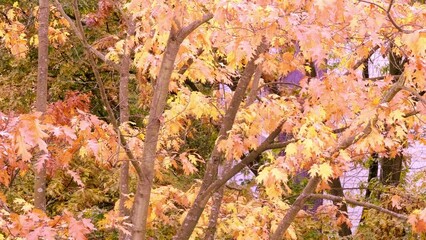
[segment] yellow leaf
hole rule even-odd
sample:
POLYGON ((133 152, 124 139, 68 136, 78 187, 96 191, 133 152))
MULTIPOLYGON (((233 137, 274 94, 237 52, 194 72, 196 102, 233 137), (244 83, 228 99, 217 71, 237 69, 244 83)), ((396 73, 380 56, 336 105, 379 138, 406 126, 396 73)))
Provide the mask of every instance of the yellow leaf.
POLYGON ((330 163, 322 163, 319 167, 319 174, 323 180, 327 180, 328 178, 332 176, 333 172, 333 171, 330 165, 328 164, 330 163))
POLYGON ((326 180, 333 175, 333 171, 329 163, 323 163, 319 165, 318 164, 314 164, 309 171, 310 176, 313 177, 317 175, 318 175, 324 180, 326 180))
POLYGON ((293 240, 297 239, 297 237, 296 233, 294 229, 294 227, 290 226, 287 230, 285 234, 287 239, 288 238, 289 238, 293 240))
POLYGON ((345 150, 340 150, 339 153, 340 153, 340 157, 344 160, 349 161, 351 160, 351 158, 347 151, 345 150))
POLYGON ((16 204, 23 205, 21 209, 25 212, 27 212, 33 209, 34 207, 33 205, 25 201, 25 200, 21 198, 17 198, 12 201, 16 204))
POLYGON ((291 143, 289 144, 288 144, 285 150, 285 151, 287 155, 288 156, 292 156, 296 154, 297 152, 297 145, 295 143, 291 143))
POLYGON ((124 203, 125 208, 130 209, 132 208, 134 199, 132 196, 132 198, 128 198, 124 203))

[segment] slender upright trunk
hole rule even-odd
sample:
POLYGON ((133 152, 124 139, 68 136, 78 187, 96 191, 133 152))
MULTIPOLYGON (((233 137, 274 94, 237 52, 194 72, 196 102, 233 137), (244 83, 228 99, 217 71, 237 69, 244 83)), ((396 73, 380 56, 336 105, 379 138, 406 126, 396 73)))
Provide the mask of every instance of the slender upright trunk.
MULTIPOLYGON (((340 178, 333 178, 331 184, 331 190, 330 192, 332 195, 344 198, 344 194, 340 178)), ((339 206, 338 211, 339 209, 339 211, 337 215, 338 217, 343 214, 347 219, 348 215, 348 211, 347 204, 344 202, 339 202, 341 203, 334 202, 334 204, 339 206)), ((345 223, 343 223, 340 227, 339 232, 339 236, 343 237, 346 236, 350 236, 352 233, 350 227, 345 223)))
MULTIPOLYGON (((399 154, 392 158, 384 158, 380 159, 381 169, 380 180, 383 184, 388 185, 397 185, 400 183, 400 179, 402 170, 402 163, 404 159, 403 154, 399 154)), ((397 55, 391 50, 389 52, 389 73, 392 75, 401 75, 404 69, 404 63, 402 57, 397 55)), ((393 43, 390 47, 392 48, 393 43)))
MULTIPOLYGON (((216 144, 213 150, 207 165, 202 184, 195 200, 184 221, 174 238, 175 240, 188 239, 192 233, 202 213, 207 202, 205 198, 205 193, 208 188, 217 178, 218 172, 218 168, 221 162, 222 154, 218 149, 218 145, 216 144)), ((222 121, 222 124, 216 141, 217 143, 224 139, 226 139, 228 135, 228 131, 232 129, 237 112, 245 96, 248 85, 255 71, 256 67, 255 61, 267 48, 266 43, 261 43, 258 47, 254 56, 247 64, 245 69, 240 79, 230 104, 222 121)), ((215 207, 219 211, 221 198, 215 201, 219 201, 215 207)), ((214 218, 212 221, 216 221, 214 218)))
MULTIPOLYGON (((129 44, 130 38, 134 33, 135 29, 134 24, 131 20, 129 15, 126 17, 127 23, 127 35, 125 40, 124 49, 124 53, 121 61, 120 72, 119 96, 120 118, 120 124, 129 121, 129 102, 128 98, 129 92, 128 88, 129 82, 129 74, 131 63, 131 55, 133 51, 133 44, 129 44)), ((129 162, 126 158, 121 164, 120 171, 119 186, 120 192, 119 209, 119 213, 120 217, 130 216, 130 210, 125 207, 125 203, 128 198, 129 190, 129 162)), ((124 234, 124 232, 120 232, 120 236, 119 237, 121 240, 130 238, 124 234)))
MULTIPOLYGON (((208 227, 207 227, 204 239, 207 240, 214 240, 217 227, 217 220, 219 216, 220 212, 221 204, 223 199, 224 193, 224 187, 222 187, 214 193, 212 198, 213 200, 211 211, 210 213, 208 227)), ((262 71, 261 70, 261 66, 257 66, 253 76, 252 85, 247 97, 246 102, 246 107, 250 106, 256 99, 258 87, 262 71)), ((219 178, 222 178, 224 173, 223 169, 228 169, 232 167, 232 162, 225 162, 220 165, 218 174, 219 178)))
POLYGON ((147 127, 145 137, 144 148, 141 165, 142 175, 137 182, 137 188, 134 199, 134 203, 132 211, 132 225, 133 223, 132 240, 138 240, 145 239, 146 231, 146 227, 151 190, 154 176, 154 168, 157 145, 161 123, 161 118, 166 105, 169 85, 175 61, 180 45, 187 36, 201 25, 213 18, 213 14, 207 13, 199 20, 193 22, 187 26, 180 29, 174 28, 180 24, 173 24, 164 53, 156 83, 150 109, 147 127))
POLYGON ((132 239, 135 240, 145 239, 146 229, 146 224, 152 183, 154 175, 154 165, 156 154, 156 148, 159 135, 160 123, 161 125, 160 119, 165 107, 169 84, 171 75, 174 65, 175 59, 179 49, 180 44, 170 35, 163 58, 159 74, 154 91, 154 94, 150 108, 148 124, 146 129, 146 133, 143 156, 142 159, 142 168, 144 171, 144 177, 138 180, 134 203, 132 216, 133 230, 132 239))
MULTIPOLYGON (((47 107, 47 89, 48 67, 48 48, 49 44, 48 37, 49 13, 49 0, 39 0, 39 10, 38 19, 39 23, 38 36, 39 41, 38 48, 38 68, 37 83, 36 102, 35 106, 37 111, 45 112, 47 107)), ((34 186, 34 207, 46 211, 46 170, 45 163, 40 171, 34 168, 35 179, 34 186)))

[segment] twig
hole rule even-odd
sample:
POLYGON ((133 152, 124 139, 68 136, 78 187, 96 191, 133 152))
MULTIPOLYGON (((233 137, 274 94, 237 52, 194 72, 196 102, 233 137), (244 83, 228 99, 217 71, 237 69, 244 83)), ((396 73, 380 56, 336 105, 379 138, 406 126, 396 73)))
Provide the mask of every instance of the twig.
POLYGON ((352 70, 355 70, 363 64, 364 64, 364 62, 372 56, 380 47, 381 46, 377 45, 375 46, 369 51, 368 55, 357 62, 356 62, 352 68, 352 70))
POLYGON ((79 10, 77 0, 73 0, 73 6, 75 14, 76 20, 76 24, 66 15, 61 5, 58 0, 55 0, 56 6, 60 11, 63 16, 67 19, 74 30, 79 37, 86 49, 87 54, 87 58, 92 69, 101 94, 101 99, 106 108, 108 115, 110 121, 119 137, 121 144, 140 178, 141 179, 145 176, 139 163, 133 154, 129 147, 125 138, 121 133, 119 127, 119 123, 115 116, 112 108, 109 102, 103 82, 97 66, 93 56, 88 53, 92 52, 93 47, 88 43, 84 33, 79 10))
POLYGON ((358 206, 360 206, 377 210, 377 211, 385 213, 402 220, 407 220, 408 218, 406 215, 400 214, 382 207, 369 203, 363 202, 353 199, 345 197, 340 197, 332 195, 326 194, 310 194, 309 196, 310 198, 319 199, 325 199, 337 202, 344 202, 358 206))
POLYGON ((407 91, 413 95, 417 98, 418 98, 420 102, 423 102, 421 103, 426 104, 426 99, 425 99, 414 89, 410 87, 406 86, 402 86, 402 90, 403 90, 407 91))
MULTIPOLYGON (((120 66, 114 62, 106 58, 105 55, 96 49, 88 43, 86 37, 85 39, 83 28, 76 25, 82 25, 81 24, 81 19, 78 17, 80 20, 76 20, 76 22, 73 21, 65 12, 59 0, 55 0, 55 5, 56 7, 64 18, 65 18, 76 35, 88 51, 92 53, 101 60, 111 66, 116 70, 120 70, 120 66)), ((80 16, 80 14, 78 10, 75 14, 80 16)))
POLYGON ((385 12, 387 17, 393 26, 399 31, 403 33, 408 34, 413 32, 415 31, 409 31, 402 28, 396 23, 390 13, 393 4, 393 0, 391 0, 389 4, 387 9, 386 9, 378 4, 376 3, 364 0, 359 0, 359 2, 363 2, 369 4, 371 4, 377 7, 385 12))

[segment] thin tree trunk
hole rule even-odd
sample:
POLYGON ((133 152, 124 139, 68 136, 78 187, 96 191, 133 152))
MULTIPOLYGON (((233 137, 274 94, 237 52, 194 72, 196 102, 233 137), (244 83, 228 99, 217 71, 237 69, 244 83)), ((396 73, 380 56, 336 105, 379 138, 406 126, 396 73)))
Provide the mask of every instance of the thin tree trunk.
POLYGON ((214 193, 212 198, 213 200, 212 207, 209 218, 208 227, 207 227, 205 235, 204 240, 214 240, 217 228, 217 220, 219 216, 220 212, 221 205, 224 193, 224 188, 223 186, 220 188, 214 193))
MULTIPOLYGON (((402 163, 404 158, 402 154, 399 154, 392 158, 384 158, 380 159, 381 167, 380 181, 385 185, 393 185, 395 186, 399 184, 402 170, 402 163)), ((392 50, 393 43, 391 44, 391 48, 389 52, 389 73, 394 76, 401 75, 404 69, 404 63, 402 57, 395 54, 392 50)))
POLYGON ((203 16, 202 20, 198 20, 181 29, 176 29, 172 26, 163 57, 160 69, 154 89, 154 93, 150 108, 148 123, 146 130, 144 148, 141 165, 143 172, 142 178, 138 179, 132 214, 132 225, 133 223, 132 240, 138 240, 145 239, 146 231, 146 225, 148 214, 148 210, 153 179, 154 177, 154 166, 156 154, 156 150, 161 122, 160 121, 162 115, 165 108, 168 93, 168 89, 172 72, 174 68, 174 63, 181 43, 187 36, 202 24, 211 19, 214 16, 210 13, 203 16))
MULTIPOLYGON (((341 178, 333 178, 331 184, 331 190, 330 192, 332 195, 344 198, 344 194, 340 179, 341 178)), ((338 218, 342 213, 347 219, 348 215, 348 210, 347 205, 345 202, 341 202, 337 203, 338 202, 334 201, 334 204, 339 206, 338 211, 339 209, 338 215, 337 213, 338 218)), ((350 236, 352 233, 350 228, 345 221, 340 227, 339 232, 339 236, 343 237, 346 236, 350 236)))
MULTIPOLYGON (((217 179, 218 168, 222 158, 222 154, 218 149, 218 147, 216 143, 207 165, 202 184, 195 200, 184 221, 177 233, 174 239, 188 239, 193 231, 204 209, 206 203, 205 196, 206 191, 211 184, 217 179)), ((216 142, 220 142, 221 140, 226 139, 228 135, 228 131, 232 129, 236 115, 245 95, 249 83, 255 71, 256 67, 255 61, 267 48, 266 43, 261 43, 258 47, 254 56, 247 64, 245 69, 240 79, 230 104, 223 119, 221 127, 216 142)), ((216 208, 220 209, 220 203, 216 208)))
MULTIPOLYGON (((130 37, 134 35, 135 29, 134 24, 130 17, 131 16, 126 16, 127 34, 125 41, 124 48, 124 53, 121 61, 120 76, 119 96, 120 118, 120 122, 121 124, 129 121, 129 102, 128 98, 129 92, 128 88, 129 82, 129 74, 131 63, 131 55, 133 52, 133 47, 129 45, 130 37)), ((126 158, 121 164, 120 171, 119 186, 120 190, 119 209, 119 216, 121 217, 130 216, 130 210, 125 207, 125 203, 128 199, 129 189, 129 162, 126 158)), ((121 240, 130 238, 124 232, 120 231, 119 238, 121 240)))
MULTIPOLYGON (((218 216, 219 217, 221 205, 224 194, 224 187, 221 187, 218 191, 213 194, 213 201, 211 210, 209 218, 209 223, 205 235, 204 240, 214 240, 217 227, 216 228, 218 216)), ((262 71, 261 70, 261 66, 258 65, 255 71, 253 76, 252 85, 247 97, 245 106, 247 107, 251 105, 255 100, 257 95, 258 87, 262 71)), ((228 169, 232 166, 232 162, 226 162, 219 167, 219 178, 223 178, 223 169, 228 169)))
MULTIPOLYGON (((48 67, 48 49, 49 43, 48 36, 49 14, 49 0, 39 0, 39 11, 38 18, 39 22, 38 37, 39 41, 38 50, 38 70, 37 83, 36 104, 35 106, 37 111, 45 112, 47 107, 47 89, 48 67)), ((34 207, 46 211, 46 167, 45 162, 40 171, 34 169, 35 178, 34 187, 34 207)))
MULTIPOLYGON (((319 177, 315 176, 316 177, 311 178, 301 194, 287 212, 283 219, 280 222, 277 229, 273 235, 272 234, 271 240, 276 240, 281 239, 283 235, 293 221, 296 215, 300 210, 303 206, 303 204, 306 200, 307 196, 313 192, 320 181, 319 182, 319 177)), ((368 123, 362 132, 344 139, 340 142, 338 146, 332 153, 336 153, 341 150, 345 149, 359 141, 359 140, 364 138, 370 134, 372 130, 372 126, 378 121, 378 117, 374 116, 368 123)), ((390 102, 393 98, 403 87, 405 82, 405 78, 401 75, 398 80, 384 93, 381 99, 380 103, 386 103, 390 102)))
POLYGON ((271 240, 279 240, 283 238, 283 235, 287 229, 293 221, 299 211, 303 208, 306 201, 315 190, 317 186, 320 182, 321 178, 317 176, 311 178, 306 186, 287 212, 285 216, 281 221, 278 226, 276 230, 272 235, 270 239, 271 240))
POLYGON ((133 234, 132 239, 136 240, 145 239, 146 227, 146 222, 148 214, 149 201, 151 192, 152 183, 154 175, 153 171, 156 154, 156 146, 158 141, 160 125, 160 118, 164 110, 168 93, 168 88, 171 76, 174 66, 175 59, 178 51, 180 43, 173 39, 172 33, 169 38, 163 58, 152 101, 149 114, 149 118, 147 127, 142 162, 142 168, 144 171, 144 175, 142 179, 138 179, 135 197, 132 220, 133 226, 133 234))

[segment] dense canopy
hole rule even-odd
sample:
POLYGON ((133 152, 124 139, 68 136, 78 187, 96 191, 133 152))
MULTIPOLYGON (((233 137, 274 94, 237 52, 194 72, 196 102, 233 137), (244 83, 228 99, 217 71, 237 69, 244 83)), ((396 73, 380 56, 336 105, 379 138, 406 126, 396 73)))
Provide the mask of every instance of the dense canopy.
POLYGON ((424 1, 402 0, 281 0, 185 1, 60 0, 20 1, 0 0, 0 17, 0 239, 302 239, 340 238, 371 239, 394 237, 405 239, 423 237, 426 230, 425 172, 420 171, 408 179, 409 146, 425 144, 426 98, 426 5, 424 1), (365 183, 352 187, 361 190, 355 195, 345 192, 340 179, 353 167, 368 168, 369 176, 365 183), (347 213, 348 205, 363 206, 362 219, 356 231, 347 213))

